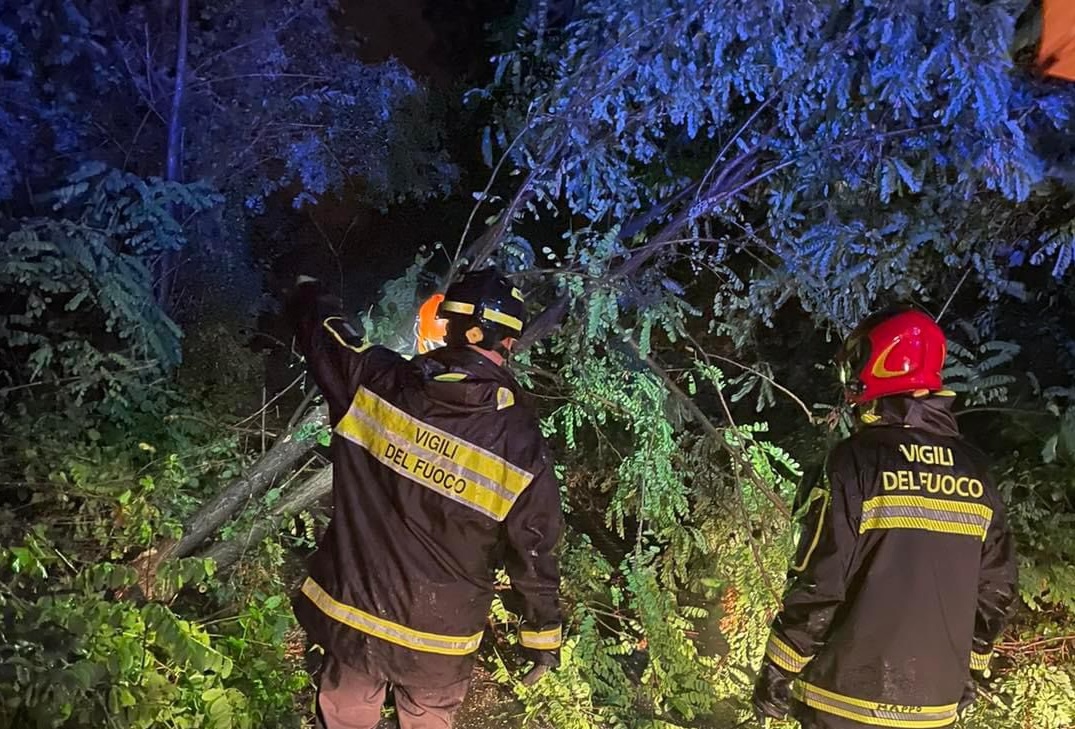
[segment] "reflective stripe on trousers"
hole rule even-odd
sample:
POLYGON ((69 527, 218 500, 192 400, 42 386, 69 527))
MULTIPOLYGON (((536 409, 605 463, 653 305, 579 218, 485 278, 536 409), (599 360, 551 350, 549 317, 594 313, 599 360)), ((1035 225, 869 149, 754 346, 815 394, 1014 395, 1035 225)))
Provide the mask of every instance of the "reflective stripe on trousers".
POLYGON ((818 711, 872 726, 889 727, 900 729, 937 729, 951 725, 956 721, 957 703, 936 706, 899 704, 870 701, 836 693, 799 680, 793 686, 793 694, 800 702, 818 711))

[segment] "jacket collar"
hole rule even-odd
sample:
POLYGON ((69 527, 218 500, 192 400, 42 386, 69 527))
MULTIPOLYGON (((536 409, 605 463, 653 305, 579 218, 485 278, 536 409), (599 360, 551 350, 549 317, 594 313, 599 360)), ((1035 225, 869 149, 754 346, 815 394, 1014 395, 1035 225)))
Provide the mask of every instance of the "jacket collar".
POLYGON ((880 398, 861 413, 861 420, 869 426, 895 426, 920 429, 933 434, 944 436, 959 436, 959 429, 952 408, 955 400, 954 393, 944 391, 920 397, 909 395, 900 395, 880 398))
POLYGON ((448 372, 463 373, 468 379, 482 381, 493 381, 503 384, 514 384, 515 380, 509 369, 505 366, 498 365, 478 352, 466 347, 443 347, 415 359, 428 378, 448 372))

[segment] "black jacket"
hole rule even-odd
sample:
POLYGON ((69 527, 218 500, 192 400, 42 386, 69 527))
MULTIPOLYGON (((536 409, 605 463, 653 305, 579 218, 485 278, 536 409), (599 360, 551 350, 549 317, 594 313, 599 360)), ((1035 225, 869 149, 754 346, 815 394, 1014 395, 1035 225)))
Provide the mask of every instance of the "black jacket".
POLYGON ((879 400, 871 424, 834 448, 825 464, 828 486, 815 489, 810 496, 804 532, 792 565, 782 610, 774 620, 763 669, 798 678, 792 686, 792 714, 806 725, 847 729, 873 726, 927 729, 952 725, 971 670, 984 670, 1014 601, 1016 577, 1014 547, 1002 504, 982 456, 960 438, 950 407, 953 398, 939 395, 925 398, 893 397, 879 400))
POLYGON ((297 325, 299 345, 328 405, 333 435, 331 447, 334 511, 327 531, 309 562, 309 576, 295 602, 296 615, 312 639, 345 663, 395 683, 436 688, 469 676, 493 598, 495 569, 505 567, 524 618, 519 640, 535 660, 554 664, 561 643, 558 566, 553 551, 562 530, 558 484, 536 418, 509 372, 471 349, 442 349, 410 361, 383 347, 362 347, 354 330, 339 315, 338 304, 305 283, 290 300, 289 310, 297 325))

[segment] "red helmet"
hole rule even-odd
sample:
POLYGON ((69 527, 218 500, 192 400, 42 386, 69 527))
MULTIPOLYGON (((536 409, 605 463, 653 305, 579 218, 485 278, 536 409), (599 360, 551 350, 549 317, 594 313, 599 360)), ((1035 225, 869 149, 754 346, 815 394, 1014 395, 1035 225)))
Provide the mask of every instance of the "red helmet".
POLYGON ((928 315, 917 309, 904 307, 884 311, 868 317, 845 340, 837 359, 845 369, 848 401, 860 405, 886 396, 923 390, 936 391, 943 389, 941 373, 946 357, 946 337, 935 321, 928 315))

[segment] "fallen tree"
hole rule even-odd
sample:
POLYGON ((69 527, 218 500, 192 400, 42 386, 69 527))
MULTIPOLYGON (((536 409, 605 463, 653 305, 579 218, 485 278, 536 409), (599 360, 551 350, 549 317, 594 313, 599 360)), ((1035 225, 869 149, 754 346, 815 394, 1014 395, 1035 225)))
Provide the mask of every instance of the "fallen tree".
POLYGON ((262 515, 243 533, 228 540, 215 542, 198 556, 214 560, 218 570, 226 571, 232 568, 248 550, 256 550, 263 540, 273 535, 280 527, 282 521, 310 508, 332 492, 332 468, 329 466, 320 470, 296 486, 285 491, 280 500, 267 514, 262 515))
POLYGON ((290 476, 292 468, 316 445, 316 439, 308 435, 311 431, 324 426, 327 418, 327 410, 323 405, 310 410, 295 426, 278 437, 271 447, 239 478, 234 480, 188 519, 179 538, 163 543, 151 552, 138 557, 139 568, 152 575, 163 562, 189 556, 216 534, 223 525, 234 519, 251 503, 277 482, 290 476))

